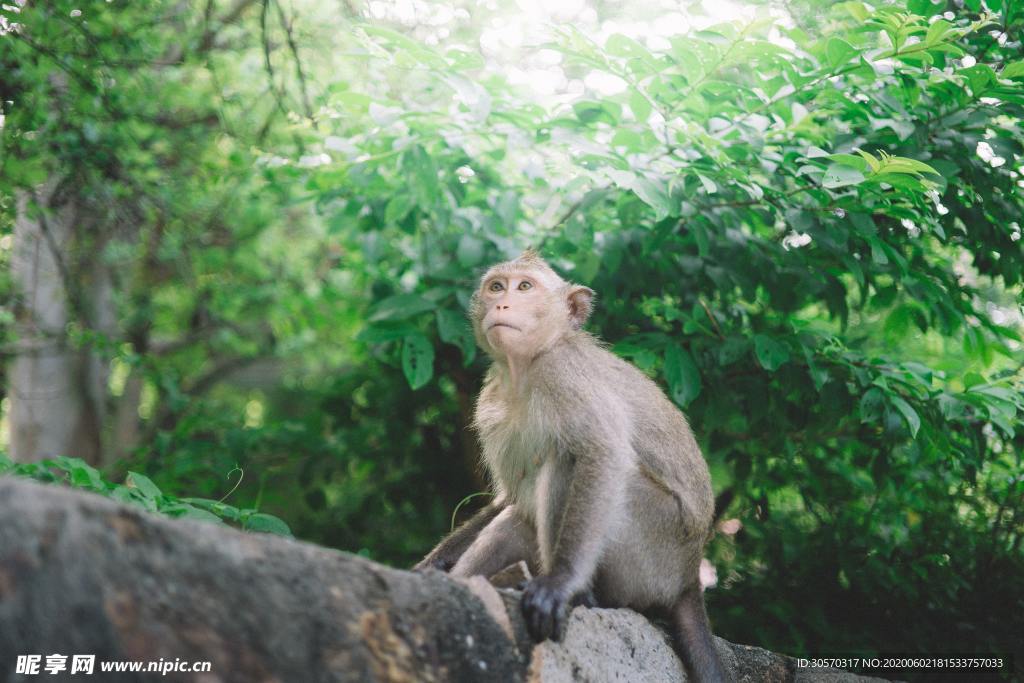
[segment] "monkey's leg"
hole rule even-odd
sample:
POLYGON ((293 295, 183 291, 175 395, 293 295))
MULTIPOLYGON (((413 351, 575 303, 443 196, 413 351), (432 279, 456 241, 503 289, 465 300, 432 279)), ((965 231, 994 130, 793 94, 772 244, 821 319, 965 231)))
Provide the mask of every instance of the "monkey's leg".
POLYGON ((518 513, 514 506, 509 505, 494 518, 481 532, 452 569, 451 575, 466 577, 476 575, 489 576, 521 560, 525 560, 528 566, 536 566, 537 551, 535 534, 532 528, 518 513))
POLYGON ((691 680, 702 683, 707 682, 723 682, 729 680, 716 652, 705 608, 701 587, 698 583, 686 590, 672 609, 671 613, 674 629, 674 643, 680 657, 685 664, 691 680))
POLYGON ((505 508, 504 501, 496 501, 478 512, 444 539, 421 561, 413 567, 414 572, 432 567, 443 571, 449 571, 455 566, 459 559, 476 539, 482 530, 496 518, 505 508))
POLYGON ((628 444, 618 443, 614 437, 606 435, 602 438, 587 439, 572 445, 559 458, 549 461, 540 471, 537 481, 540 550, 543 554, 544 573, 531 581, 523 593, 522 608, 528 630, 537 643, 546 639, 561 640, 573 598, 590 588, 600 559, 606 548, 610 531, 618 526, 624 511, 624 479, 631 457, 628 444))

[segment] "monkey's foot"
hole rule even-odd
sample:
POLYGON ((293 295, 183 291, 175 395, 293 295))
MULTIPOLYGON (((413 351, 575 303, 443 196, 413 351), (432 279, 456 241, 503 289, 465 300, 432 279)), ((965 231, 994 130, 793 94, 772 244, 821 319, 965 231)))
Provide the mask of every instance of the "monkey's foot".
POLYGON ((594 608, 599 606, 596 598, 592 590, 588 589, 578 594, 572 599, 570 603, 572 607, 578 607, 580 606, 590 608, 594 608))
POLYGON ((528 631, 536 643, 550 638, 559 642, 563 637, 568 611, 570 596, 562 580, 549 576, 541 576, 534 579, 527 585, 522 598, 522 608, 528 631))

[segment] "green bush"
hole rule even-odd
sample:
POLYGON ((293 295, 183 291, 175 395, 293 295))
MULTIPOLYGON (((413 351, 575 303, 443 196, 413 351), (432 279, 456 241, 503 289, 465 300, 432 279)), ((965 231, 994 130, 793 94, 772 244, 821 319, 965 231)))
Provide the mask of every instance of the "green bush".
MULTIPOLYGON (((114 263, 118 332, 101 333, 79 319, 68 328, 69 343, 94 351, 114 370, 109 399, 120 400, 129 379, 142 381, 139 442, 127 460, 107 466, 112 480, 127 468, 149 472, 161 490, 194 492, 207 502, 144 494, 149 485, 95 485, 93 471, 60 459, 37 470, 150 506, 209 513, 236 464, 248 473, 233 498, 286 518, 297 536, 408 566, 446 530, 457 502, 486 485, 473 470, 472 400, 485 366, 464 320, 469 295, 485 266, 534 245, 565 275, 598 291, 591 328, 664 387, 693 423, 712 469, 723 530, 709 547, 720 585, 707 593, 715 630, 724 637, 797 654, 1019 650, 1024 626, 1024 512, 1022 330, 1022 109, 1024 105, 1024 12, 1008 1, 788 2, 792 20, 715 25, 650 46, 621 33, 600 41, 561 26, 543 46, 571 83, 598 71, 614 88, 544 98, 508 80, 509 65, 477 51, 487 12, 429 44, 415 36, 429 30, 333 18, 313 3, 262 3, 263 10, 219 24, 222 8, 189 14, 170 2, 98 5, 85 26, 69 23, 74 3, 62 0, 3 14, 25 30, 0 36, 5 108, 0 188, 26 187, 54 173, 115 219, 126 213, 139 230, 114 232, 99 250, 80 249, 78 268, 114 263)), ((15 205, 9 189, 0 189, 0 232, 9 236, 15 205)), ((14 315, 0 318, 3 341, 13 338, 14 315)), ((222 516, 238 523, 257 514, 240 508, 222 516)), ((14 300, 13 283, 0 278, 0 290, 14 300)))
MULTIPOLYGON (((277 517, 251 509, 239 509, 220 500, 200 498, 180 498, 164 493, 146 476, 136 472, 129 472, 123 485, 110 482, 96 469, 80 459, 63 456, 29 463, 15 463, 0 452, 0 475, 6 474, 25 477, 48 483, 58 483, 102 495, 113 500, 171 517, 221 523, 235 522, 243 530, 291 536, 288 525, 277 517)), ((239 477, 243 474, 241 470, 237 470, 239 477)))

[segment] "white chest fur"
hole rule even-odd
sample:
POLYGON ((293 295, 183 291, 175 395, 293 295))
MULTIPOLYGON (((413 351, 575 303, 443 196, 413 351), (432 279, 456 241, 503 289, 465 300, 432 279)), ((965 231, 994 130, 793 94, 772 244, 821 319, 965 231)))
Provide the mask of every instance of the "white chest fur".
POLYGON ((555 455, 555 444, 552 414, 538 395, 513 402, 504 400, 492 386, 483 389, 489 400, 478 402, 475 421, 483 447, 483 459, 499 495, 503 494, 529 518, 535 519, 537 474, 544 462, 555 455))

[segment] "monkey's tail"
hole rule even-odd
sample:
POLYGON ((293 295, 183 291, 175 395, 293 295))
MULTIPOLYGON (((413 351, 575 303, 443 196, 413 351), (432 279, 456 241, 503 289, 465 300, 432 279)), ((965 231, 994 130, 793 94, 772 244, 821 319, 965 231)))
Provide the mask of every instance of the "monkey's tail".
POLYGON ((698 583, 685 591, 672 610, 672 618, 674 629, 674 643, 680 657, 686 666, 690 680, 700 683, 723 683, 730 680, 717 654, 705 608, 701 587, 698 583))

